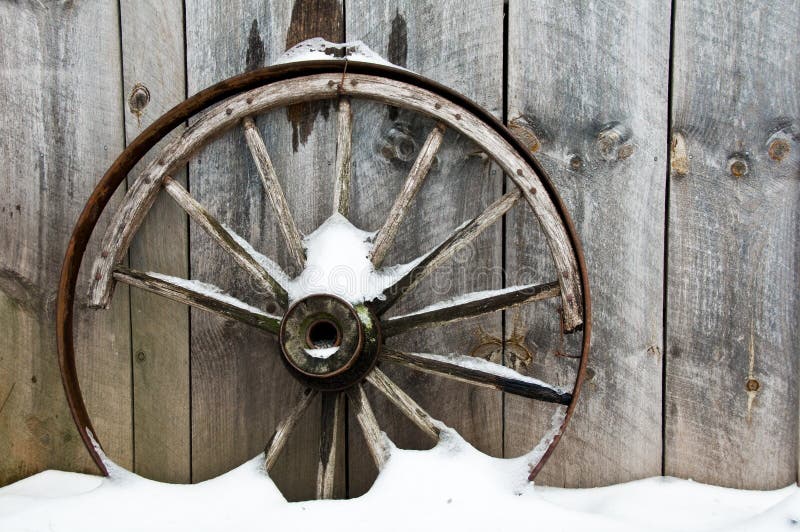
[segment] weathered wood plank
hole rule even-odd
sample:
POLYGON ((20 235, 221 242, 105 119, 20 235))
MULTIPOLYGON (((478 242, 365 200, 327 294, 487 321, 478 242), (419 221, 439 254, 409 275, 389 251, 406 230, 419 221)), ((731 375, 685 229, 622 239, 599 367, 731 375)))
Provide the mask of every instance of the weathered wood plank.
POLYGON ((277 461, 279 455, 288 440, 290 435, 317 394, 315 390, 308 389, 303 392, 302 397, 289 414, 277 426, 272 436, 266 446, 264 456, 265 469, 269 472, 274 466, 277 461))
MULTIPOLYGON (((571 425, 537 481, 547 485, 594 486, 660 474, 661 468, 661 374, 665 152, 670 20, 669 3, 544 1, 532 8, 526 1, 509 1, 508 70, 508 121, 529 126, 528 142, 551 177, 572 216, 584 247, 592 286, 593 314, 592 350, 587 379, 571 425)), ((578 361, 567 357, 579 355, 580 333, 561 338, 556 305, 541 302, 522 311, 519 330, 508 319, 505 333, 527 343, 535 358, 527 368, 528 374, 561 386, 572 386, 578 361)), ((531 215, 517 208, 507 217, 506 276, 508 285, 546 282, 556 273, 531 215)), ((505 455, 516 456, 530 449, 541 434, 532 435, 531 427, 547 427, 553 410, 532 407, 528 400, 506 397, 505 455)), ((513 355, 514 342, 506 342, 506 357, 513 355)))
MULTIPOLYGON (((360 39, 389 60, 457 89, 501 117, 502 101, 502 30, 503 2, 359 0, 347 2, 347 40, 360 39)), ((501 173, 474 155, 480 150, 448 127, 425 180, 410 205, 383 265, 407 262, 430 250, 462 223, 473 218, 502 195, 501 173)), ((352 99, 354 118, 353 176, 350 217, 357 226, 373 231, 380 230, 430 132, 437 126, 438 120, 423 119, 407 111, 352 99)), ((498 456, 502 451, 501 394, 387 366, 384 371, 428 412, 453 427, 482 450, 498 456)), ((501 223, 490 228, 406 296, 391 312, 404 313, 465 292, 501 287, 499 271, 491 268, 501 264, 501 223)), ((393 346, 413 351, 471 350, 478 324, 488 329, 500 329, 499 315, 447 325, 437 330, 416 331, 390 339, 393 346)), ((376 416, 385 431, 400 448, 429 448, 434 442, 383 397, 366 388, 376 416)), ((357 437, 350 440, 350 496, 355 496, 369 489, 375 469, 363 444, 357 437)))
MULTIPOLYGON (((135 457, 134 470, 145 477, 165 481, 190 482, 189 311, 185 306, 142 291, 132 291, 130 296, 133 367, 135 457)), ((183 1, 123 0, 120 4, 126 142, 130 142, 153 121, 185 98, 183 1)), ((157 271, 184 278, 188 277, 188 223, 185 213, 168 198, 162 195, 155 202, 129 246, 130 267, 144 271, 157 271)), ((130 173, 129 185, 151 158, 151 154, 130 173)), ((186 185, 185 171, 181 170, 173 175, 181 184, 186 185)))
MULTIPOLYGON (((285 418, 285 398, 301 394, 302 387, 284 370, 277 343, 199 313, 192 313, 192 459, 195 481, 209 478, 232 468, 263 450, 264 445, 281 419, 285 418)), ((338 0, 296 0, 293 4, 274 0, 256 3, 238 1, 221 3, 206 0, 186 4, 188 86, 190 94, 234 74, 270 64, 288 47, 310 37, 321 36, 333 41, 343 40, 342 5, 338 0)), ((267 146, 290 211, 301 233, 308 234, 333 212, 333 198, 336 122, 331 102, 321 102, 268 112, 254 121, 267 146)), ((279 263, 290 276, 299 273, 284 245, 279 226, 267 199, 240 128, 222 135, 190 163, 190 189, 193 195, 263 253, 279 263)), ((319 403, 312 404, 290 437, 270 474, 289 500, 314 499, 319 440, 319 403)), ((251 283, 232 272, 227 258, 192 227, 191 234, 191 275, 214 283, 249 302, 268 304, 263 296, 256 293, 251 283)), ((344 460, 337 461, 337 489, 343 489, 344 460)))
POLYGON ((319 452, 316 487, 316 499, 333 499, 335 495, 336 466, 338 450, 344 443, 343 432, 345 418, 346 400, 345 393, 321 393, 321 422, 319 452))
POLYGON ((739 488, 771 489, 796 481, 798 414, 798 361, 800 306, 798 295, 800 204, 800 95, 800 65, 795 52, 800 42, 800 6, 795 2, 721 2, 680 1, 676 3, 672 109, 673 134, 683 136, 683 155, 678 141, 672 163, 669 200, 665 474, 739 488))
MULTIPOLYGON (((0 4, 0 96, 4 110, 0 117, 0 234, 0 400, 0 486, 48 468, 98 473, 75 430, 65 399, 56 360, 55 321, 56 286, 65 249, 74 224, 96 182, 124 146, 117 3, 102 2, 61 3, 5 2, 0 4)), ((121 290, 109 311, 99 313, 86 309, 87 267, 80 274, 75 316, 77 364, 83 393, 99 437, 108 455, 124 467, 133 466, 128 290, 121 290)), ((86 257, 97 253, 97 244, 92 242, 86 257)), ((99 226, 108 222, 104 215, 99 226)))

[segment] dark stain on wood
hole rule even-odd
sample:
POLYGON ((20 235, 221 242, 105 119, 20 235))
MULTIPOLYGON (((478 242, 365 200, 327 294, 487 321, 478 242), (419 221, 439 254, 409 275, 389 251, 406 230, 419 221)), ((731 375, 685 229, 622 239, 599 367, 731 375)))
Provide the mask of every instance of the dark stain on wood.
MULTIPOLYGON (((292 9, 291 20, 286 38, 286 45, 287 49, 307 39, 315 37, 321 37, 332 42, 344 42, 344 32, 343 11, 339 0, 296 0, 292 9)), ((331 101, 323 101, 306 103, 289 106, 286 110, 287 118, 292 125, 292 141, 293 151, 297 152, 301 143, 305 144, 313 129, 314 123, 319 113, 327 120, 330 113, 331 101)))
MULTIPOLYGON (((389 38, 387 54, 387 58, 390 62, 403 67, 407 65, 408 38, 406 21, 400 13, 398 9, 392 21, 392 26, 389 38)), ((390 120, 397 120, 399 113, 397 107, 389 107, 389 116, 390 120)))
POLYGON ((253 19, 248 37, 248 46, 246 52, 246 71, 250 71, 255 70, 264 66, 265 56, 265 49, 263 41, 260 37, 258 23, 256 19, 253 19))

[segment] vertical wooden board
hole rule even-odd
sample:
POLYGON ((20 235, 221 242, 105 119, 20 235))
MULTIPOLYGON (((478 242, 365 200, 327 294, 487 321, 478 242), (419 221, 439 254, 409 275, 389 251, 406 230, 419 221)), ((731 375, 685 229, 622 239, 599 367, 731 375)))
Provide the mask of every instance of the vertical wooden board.
MULTIPOLYGON (((530 142, 564 201, 583 244, 589 272, 593 305, 592 348, 586 382, 569 429, 538 479, 541 484, 563 486, 596 486, 655 475, 661 472, 661 421, 664 204, 670 9, 668 3, 618 2, 539 3, 509 2, 508 71, 508 121, 527 124, 536 141, 530 142)), ((535 354, 530 373, 555 384, 572 386, 578 361, 560 355, 579 356, 579 333, 560 341, 556 305, 536 304, 527 308, 523 317, 527 344, 535 354)), ((507 284, 556 279, 551 260, 528 215, 518 208, 507 219, 507 284)), ((516 397, 506 396, 506 455, 515 456, 531 448, 540 435, 533 436, 530 428, 548 424, 553 410, 516 397)))
MULTIPOLYGON (((451 87, 473 99, 499 117, 502 109, 502 2, 471 2, 351 1, 346 4, 348 41, 361 40, 387 59, 451 87)), ((482 160, 472 144, 451 131, 446 133, 432 170, 417 195, 384 265, 407 262, 430 250, 461 223, 473 217, 501 195, 502 179, 497 169, 482 160)), ((435 124, 405 111, 359 102, 354 103, 352 219, 357 226, 370 230, 379 230, 414 161, 384 156, 381 147, 398 131, 414 140, 415 154, 435 124)), ((482 451, 496 455, 502 454, 502 395, 384 364, 380 367, 434 416, 450 424, 482 451)), ((501 287, 501 226, 499 222, 438 272, 407 295, 393 311, 411 310, 464 292, 501 287)), ((468 354, 476 344, 478 326, 500 335, 501 319, 499 314, 436 329, 418 331, 391 339, 389 344, 419 351, 468 354)), ((395 407, 366 387, 381 426, 401 448, 430 448, 433 442, 411 424, 395 407)), ((371 486, 375 471, 355 420, 350 417, 349 496, 361 495, 371 486)))
MULTIPOLYGON (((133 364, 134 470, 145 477, 165 481, 189 483, 190 479, 189 315, 188 307, 134 288, 130 294, 133 364)), ((124 0, 120 4, 126 142, 130 142, 154 120, 185 98, 185 81, 183 3, 179 1, 164 2, 124 0)), ((130 267, 143 271, 153 271, 186 278, 188 274, 188 239, 186 214, 163 193, 154 204, 132 242, 129 253, 130 267)), ((137 176, 163 142, 129 174, 129 182, 137 176)), ((173 177, 185 184, 185 171, 173 177)))
POLYGON ((798 283, 800 253, 796 239, 800 225, 800 96, 800 65, 796 53, 800 36, 800 6, 795 2, 762 3, 753 1, 736 3, 681 1, 676 3, 673 73, 673 139, 682 138, 672 153, 669 208, 665 474, 738 488, 767 489, 782 487, 796 480, 797 440, 797 350, 800 345, 798 283))
MULTIPOLYGON (((0 99, 5 105, 0 120, 4 134, 0 138, 0 216, 3 235, 0 247, 0 359, 0 486, 47 468, 97 472, 74 427, 66 402, 58 370, 55 336, 55 298, 62 259, 74 222, 98 179, 123 147, 118 16, 116 3, 87 2, 82 4, 2 3, 0 9, 0 99)), ((110 311, 99 312, 86 309, 87 273, 81 272, 76 299, 76 350, 81 386, 98 435, 109 455, 119 464, 131 467, 132 449, 129 328, 127 290, 120 290, 110 311)), ((92 244, 87 253, 97 253, 97 246, 92 244)))
MULTIPOLYGON (((262 451, 276 424, 288 413, 294 399, 300 397, 300 385, 284 370, 276 340, 198 312, 192 312, 192 458, 194 482, 218 475, 262 451)), ((317 35, 338 42, 342 37, 342 5, 338 0, 298 1, 292 6, 277 1, 250 5, 244 3, 190 2, 186 10, 188 87, 190 94, 229 76, 273 63, 288 46, 317 35)), ((329 102, 272 111, 256 120, 300 232, 308 234, 332 213, 333 173, 336 131, 335 113, 329 102)), ((296 273, 247 147, 242 128, 234 128, 189 163, 191 193, 262 252, 280 263, 289 273, 296 273)), ((314 498, 319 442, 320 412, 317 400, 300 421, 271 474, 289 500, 314 498)), ((217 283, 239 296, 270 308, 252 281, 235 272, 228 259, 194 226, 190 226, 191 277, 217 283)), ((344 495, 344 458, 338 460, 336 497, 344 495)))

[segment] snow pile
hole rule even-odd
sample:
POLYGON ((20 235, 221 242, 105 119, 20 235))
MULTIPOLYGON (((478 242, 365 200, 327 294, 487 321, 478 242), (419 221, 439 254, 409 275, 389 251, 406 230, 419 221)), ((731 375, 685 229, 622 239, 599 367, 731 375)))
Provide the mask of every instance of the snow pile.
POLYGON ((273 64, 282 64, 301 61, 324 60, 340 59, 345 58, 349 60, 392 66, 396 66, 389 62, 373 51, 360 40, 343 43, 333 43, 322 38, 316 37, 299 43, 282 54, 273 64))
POLYGON ((321 293, 336 295, 354 305, 382 297, 383 291, 397 282, 402 276, 413 268, 420 259, 408 264, 375 269, 370 259, 374 234, 354 227, 344 216, 336 213, 305 238, 303 243, 307 252, 306 265, 300 275, 286 284, 290 301, 295 301, 309 295, 321 293))
POLYGON ((161 530, 201 532, 214 530, 259 531, 341 530, 346 531, 506 531, 510 530, 585 531, 782 531, 797 530, 800 525, 800 489, 794 487, 768 492, 730 490, 671 478, 653 478, 605 488, 578 490, 537 487, 523 481, 525 470, 519 459, 501 460, 481 454, 448 429, 438 445, 429 451, 392 450, 392 457, 368 494, 353 500, 287 503, 261 467, 261 456, 220 477, 194 485, 171 485, 150 481, 113 466, 111 478, 54 471, 47 471, 0 489, 0 529, 4 532, 30 531, 161 530))

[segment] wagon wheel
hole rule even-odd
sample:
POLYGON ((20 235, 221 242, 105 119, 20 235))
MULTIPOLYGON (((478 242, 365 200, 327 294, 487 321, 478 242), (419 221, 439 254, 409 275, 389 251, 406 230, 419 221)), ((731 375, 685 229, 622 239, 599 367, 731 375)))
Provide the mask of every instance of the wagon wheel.
POLYGON ((588 356, 590 307, 586 269, 578 240, 564 206, 539 165, 502 125, 471 101, 433 82, 403 70, 362 62, 331 60, 275 66, 228 79, 195 95, 158 119, 128 146, 105 174, 85 206, 68 246, 59 286, 57 317, 59 359, 63 382, 74 421, 93 460, 104 474, 108 474, 82 397, 76 373, 73 339, 73 310, 78 273, 88 241, 112 194, 139 160, 172 130, 194 116, 194 123, 156 155, 128 191, 105 232, 100 255, 93 259, 89 305, 100 308, 108 306, 117 281, 244 323, 278 337, 286 369, 306 386, 306 392, 277 428, 265 448, 265 468, 272 468, 291 431, 316 395, 322 396, 322 429, 317 484, 317 498, 332 497, 336 430, 349 400, 378 469, 388 460, 390 445, 380 429, 363 388, 372 386, 434 440, 444 428, 375 365, 391 364, 566 407, 562 418, 532 455, 529 478, 533 480, 559 440, 576 405, 588 356), (270 202, 275 210, 288 253, 302 270, 307 260, 304 240, 294 223, 267 150, 252 118, 261 112, 298 103, 325 99, 338 99, 338 128, 334 207, 344 218, 348 215, 352 135, 351 99, 372 100, 427 116, 435 121, 384 223, 369 244, 366 269, 378 269, 394 241, 403 218, 427 174, 448 127, 473 141, 502 168, 516 186, 398 273, 377 292, 348 301, 331 293, 299 294, 281 268, 255 251, 249 244, 213 216, 170 176, 201 148, 225 130, 241 127, 270 202), (403 332, 468 318, 548 298, 559 298, 562 332, 583 332, 582 353, 573 390, 569 392, 488 361, 460 356, 407 353, 387 346, 387 339, 403 332), (558 278, 549 283, 471 294, 445 305, 435 305, 407 315, 387 317, 386 312, 418 283, 495 222, 519 201, 531 207, 545 235, 558 278), (203 230, 273 297, 282 310, 275 315, 223 294, 203 283, 128 269, 121 265, 132 238, 161 189, 167 192, 203 230))

